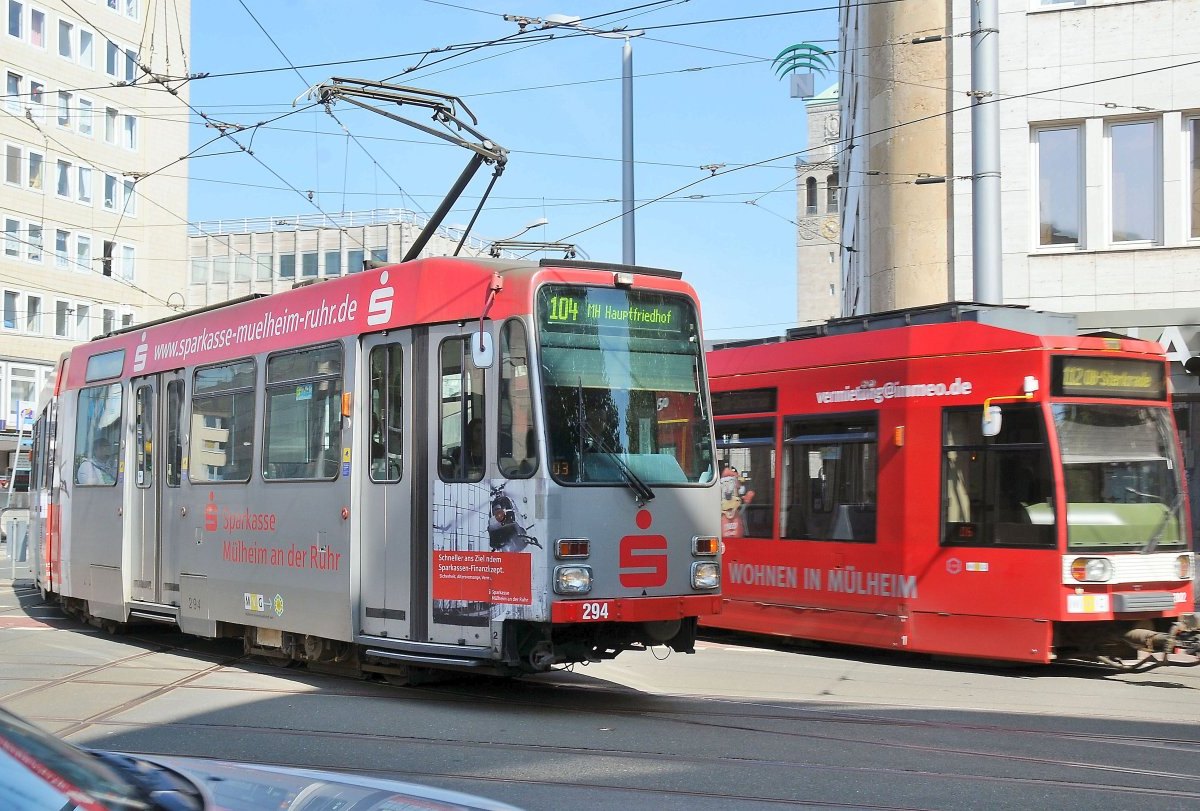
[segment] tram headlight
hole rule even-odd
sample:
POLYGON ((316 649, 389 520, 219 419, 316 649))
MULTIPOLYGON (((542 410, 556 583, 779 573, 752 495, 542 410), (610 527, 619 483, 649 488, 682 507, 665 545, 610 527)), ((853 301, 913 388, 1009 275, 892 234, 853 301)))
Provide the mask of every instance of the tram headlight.
POLYGON ((1105 558, 1076 558, 1071 565, 1071 575, 1077 582, 1105 582, 1111 579, 1114 570, 1111 561, 1105 558))
POLYGON ((1193 578, 1193 562, 1190 555, 1179 555, 1176 560, 1176 568, 1177 578, 1181 580, 1189 580, 1193 578))
POLYGON ((589 566, 571 565, 573 566, 559 566, 555 568, 554 591, 558 594, 570 595, 585 594, 590 592, 592 585, 592 572, 589 566))
POLYGON ((691 563, 691 580, 693 589, 712 590, 720 587, 720 564, 714 561, 700 561, 691 563))

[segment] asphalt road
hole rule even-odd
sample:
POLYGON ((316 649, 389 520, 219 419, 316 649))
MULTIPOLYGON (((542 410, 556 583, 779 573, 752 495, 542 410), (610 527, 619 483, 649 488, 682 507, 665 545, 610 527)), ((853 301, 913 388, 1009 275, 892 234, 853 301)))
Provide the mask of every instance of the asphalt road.
POLYGON ((705 642, 695 656, 627 654, 609 663, 523 680, 474 680, 411 688, 287 669, 243 658, 240 642, 198 640, 154 629, 118 637, 78 624, 42 601, 27 581, 0 580, 0 704, 79 744, 135 752, 191 755, 325 768, 397 777, 482 794, 532 809, 746 809, 792 807, 889 809, 1068 808, 1193 809, 1200 801, 1200 669, 1168 668, 1134 676, 1056 668, 994 669, 877 653, 750 646, 729 637, 705 642))

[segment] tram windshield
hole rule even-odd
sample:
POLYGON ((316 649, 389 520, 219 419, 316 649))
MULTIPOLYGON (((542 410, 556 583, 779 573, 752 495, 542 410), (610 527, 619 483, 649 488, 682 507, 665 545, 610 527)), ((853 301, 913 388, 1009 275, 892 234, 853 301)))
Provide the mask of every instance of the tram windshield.
POLYGON ((1061 451, 1065 492, 1067 500, 1068 546, 1073 549, 1120 548, 1147 551, 1182 548, 1187 545, 1183 489, 1172 415, 1167 408, 1092 404, 1054 404, 1052 412, 1061 451))
POLYGON ((628 485, 644 499, 647 486, 707 482, 713 480, 712 443, 706 406, 701 344, 694 307, 687 298, 648 291, 551 285, 540 289, 537 304, 541 368, 552 475, 563 483, 614 483, 628 485))

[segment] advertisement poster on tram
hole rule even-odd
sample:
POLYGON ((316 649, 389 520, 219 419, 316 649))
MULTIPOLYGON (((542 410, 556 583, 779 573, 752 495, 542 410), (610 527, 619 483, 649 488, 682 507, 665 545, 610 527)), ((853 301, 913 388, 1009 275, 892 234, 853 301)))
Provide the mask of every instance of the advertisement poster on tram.
POLYGON ((532 582, 533 555, 545 553, 532 507, 537 500, 535 490, 544 485, 537 480, 488 479, 475 483, 434 483, 432 548, 434 622, 456 625, 480 626, 507 619, 531 619, 544 612, 547 598, 544 588, 535 589, 532 582))

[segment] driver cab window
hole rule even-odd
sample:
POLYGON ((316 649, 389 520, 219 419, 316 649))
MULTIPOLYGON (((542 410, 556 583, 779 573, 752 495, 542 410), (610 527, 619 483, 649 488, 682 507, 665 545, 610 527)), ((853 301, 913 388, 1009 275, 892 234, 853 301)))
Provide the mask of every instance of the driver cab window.
POLYGON ((1042 412, 1038 406, 1018 405, 1004 406, 1000 433, 993 438, 982 435, 982 407, 946 409, 943 421, 943 542, 948 545, 1054 546, 1055 542, 1053 495, 1054 489, 1042 412))
POLYGON ((443 342, 440 348, 439 472, 444 481, 458 482, 479 481, 483 477, 486 455, 486 432, 484 400, 484 370, 476 368, 468 362, 468 338, 453 338, 443 342))

